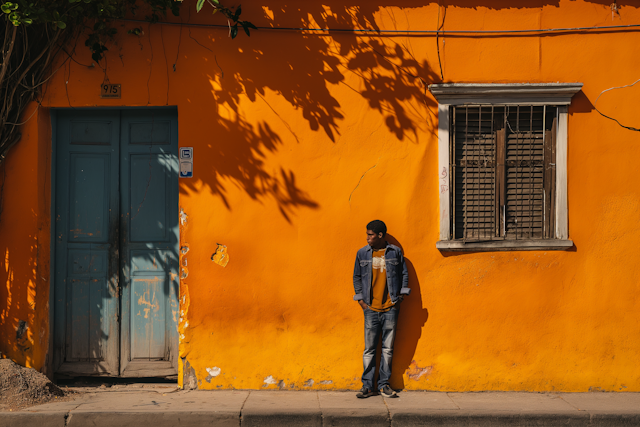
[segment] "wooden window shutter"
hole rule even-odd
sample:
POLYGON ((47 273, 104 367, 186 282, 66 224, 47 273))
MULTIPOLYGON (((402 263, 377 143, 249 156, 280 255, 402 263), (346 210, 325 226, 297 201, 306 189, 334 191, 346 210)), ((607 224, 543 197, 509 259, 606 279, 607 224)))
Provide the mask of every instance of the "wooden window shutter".
POLYGON ((544 160, 544 202, 544 238, 555 238, 555 203, 556 193, 555 189, 556 171, 556 166, 555 162, 556 156, 556 141, 557 117, 553 117, 551 129, 545 131, 544 151, 545 155, 544 160))
POLYGON ((506 161, 506 226, 504 238, 509 239, 542 239, 543 221, 543 194, 544 136, 543 125, 544 107, 524 106, 516 106, 510 108, 507 114, 506 161))
POLYGON ((452 115, 451 168, 453 181, 452 186, 452 235, 454 239, 470 241, 555 238, 555 144, 557 121, 557 108, 553 106, 490 106, 454 106, 452 115))
POLYGON ((451 167, 453 179, 453 238, 475 241, 495 238, 497 205, 495 195, 496 177, 496 136, 494 126, 499 113, 493 106, 470 106, 466 107, 454 107, 453 122, 453 137, 452 162, 451 167))

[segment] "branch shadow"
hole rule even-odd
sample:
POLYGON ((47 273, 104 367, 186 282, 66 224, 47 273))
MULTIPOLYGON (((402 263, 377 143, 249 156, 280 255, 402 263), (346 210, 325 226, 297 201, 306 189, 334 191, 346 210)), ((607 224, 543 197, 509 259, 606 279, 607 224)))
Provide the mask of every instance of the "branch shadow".
MULTIPOLYGON (((341 124, 353 111, 342 105, 335 88, 340 85, 353 92, 383 117, 381 122, 400 142, 419 143, 419 130, 427 122, 435 123, 435 117, 428 112, 435 110, 436 102, 426 93, 428 85, 441 79, 425 60, 417 60, 406 39, 338 33, 319 34, 264 32, 254 31, 251 38, 239 37, 231 43, 221 33, 190 27, 184 41, 190 54, 189 68, 204 71, 197 87, 206 89, 207 97, 200 97, 197 102, 207 104, 193 111, 195 117, 215 139, 204 155, 208 160, 207 170, 198 169, 198 177, 231 211, 232 207, 228 194, 229 183, 239 187, 252 199, 262 203, 266 199, 275 200, 283 217, 291 223, 295 211, 300 208, 319 209, 319 202, 301 187, 294 171, 283 166, 273 168, 271 159, 286 143, 311 144, 298 136, 294 129, 302 124, 310 131, 319 133, 318 137, 336 143, 341 139, 341 124), (299 112, 294 116, 281 113, 268 99, 272 94, 299 112), (267 119, 252 120, 249 116, 254 108, 267 110, 267 119), (281 123, 288 129, 283 133, 275 130, 281 123)), ((333 2, 327 5, 318 1, 306 2, 304 7, 277 1, 265 6, 263 14, 257 5, 245 12, 246 19, 261 27, 296 27, 377 28, 375 14, 382 6, 381 1, 356 7, 333 2)), ((199 180, 181 181, 181 192, 187 193, 201 190, 199 180)), ((193 23, 210 23, 209 18, 194 15, 187 20, 193 23)), ((435 133, 435 126, 429 126, 430 131, 435 133)))

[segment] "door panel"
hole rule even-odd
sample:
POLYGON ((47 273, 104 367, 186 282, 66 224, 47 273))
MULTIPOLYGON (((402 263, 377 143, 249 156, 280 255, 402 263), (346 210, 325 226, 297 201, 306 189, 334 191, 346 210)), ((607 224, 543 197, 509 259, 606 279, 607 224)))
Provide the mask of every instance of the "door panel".
POLYGON ((119 370, 118 231, 119 194, 118 190, 119 134, 119 112, 104 112, 74 111, 59 113, 57 125, 56 207, 55 226, 55 276, 54 367, 57 372, 78 375, 117 375, 119 370))
POLYGON ((178 346, 177 326, 178 294, 178 200, 177 119, 175 111, 146 110, 102 111, 75 110, 58 113, 56 136, 57 140, 56 180, 54 369, 59 373, 74 375, 145 376, 165 376, 177 374, 178 346))
POLYGON ((170 239, 167 228, 170 227, 166 203, 167 199, 170 195, 171 175, 166 173, 165 166, 169 162, 164 154, 132 154, 130 158, 131 166, 131 181, 132 185, 130 189, 131 225, 130 241, 136 243, 151 241, 168 243, 170 239))
POLYGON ((132 337, 131 359, 163 360, 166 355, 165 336, 165 310, 161 309, 161 305, 164 305, 164 289, 165 281, 156 276, 139 276, 132 279, 131 283, 133 296, 132 337))
POLYGON ((69 177, 70 183, 69 196, 69 204, 70 240, 76 242, 100 242, 107 243, 109 226, 109 203, 112 189, 110 187, 110 153, 100 154, 70 153, 70 160, 69 177))
POLYGON ((93 250, 87 251, 75 249, 68 251, 69 260, 68 267, 68 287, 71 298, 67 305, 70 318, 67 331, 70 347, 67 361, 87 360, 96 362, 103 359, 104 351, 107 347, 107 336, 105 331, 109 331, 109 313, 114 310, 109 306, 117 301, 108 297, 108 283, 106 279, 108 259, 108 252, 104 250, 93 250))
POLYGON ((121 376, 131 376, 140 371, 157 370, 165 373, 172 369, 177 375, 178 349, 177 325, 178 295, 178 197, 177 118, 169 112, 156 110, 152 112, 144 111, 123 111, 121 133, 121 229, 123 233, 122 257, 125 263, 122 276, 123 290, 122 299, 123 319, 122 323, 121 376))

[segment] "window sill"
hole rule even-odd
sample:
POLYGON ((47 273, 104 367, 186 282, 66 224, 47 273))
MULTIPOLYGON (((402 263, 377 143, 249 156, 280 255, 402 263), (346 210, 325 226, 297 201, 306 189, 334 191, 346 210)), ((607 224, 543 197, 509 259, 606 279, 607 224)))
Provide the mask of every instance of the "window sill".
POLYGON ((444 252, 452 251, 461 252, 475 252, 498 251, 539 251, 566 250, 572 248, 574 245, 572 240, 559 240, 508 240, 485 242, 473 242, 453 241, 439 241, 435 244, 437 249, 444 252))

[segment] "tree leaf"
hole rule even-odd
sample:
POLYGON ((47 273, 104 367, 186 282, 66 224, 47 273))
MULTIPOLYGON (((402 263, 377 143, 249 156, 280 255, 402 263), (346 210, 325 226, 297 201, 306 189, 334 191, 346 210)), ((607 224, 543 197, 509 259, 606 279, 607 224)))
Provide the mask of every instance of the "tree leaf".
POLYGON ((244 30, 248 37, 249 35, 250 37, 250 33, 246 22, 241 22, 241 24, 244 30))
POLYGON ((234 21, 238 21, 239 18, 241 13, 241 5, 238 5, 238 6, 235 11, 233 19, 234 21))
POLYGON ((66 27, 66 23, 62 21, 57 21, 56 24, 60 29, 65 29, 66 27))
POLYGON ((202 8, 204 4, 205 0, 198 0, 196 4, 196 9, 198 13, 202 8))
POLYGON ((238 32, 238 28, 236 23, 235 25, 231 27, 231 32, 230 30, 231 36, 232 40, 233 39, 237 36, 238 32))

